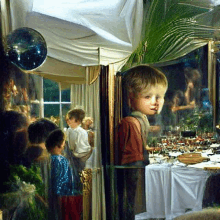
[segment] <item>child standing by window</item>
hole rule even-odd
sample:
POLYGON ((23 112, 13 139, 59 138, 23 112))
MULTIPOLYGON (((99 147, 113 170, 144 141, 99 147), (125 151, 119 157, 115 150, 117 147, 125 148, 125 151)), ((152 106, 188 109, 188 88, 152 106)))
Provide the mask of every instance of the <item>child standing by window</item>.
MULTIPOLYGON (((145 65, 141 65, 129 69, 124 75, 122 79, 122 88, 125 89, 125 101, 126 99, 129 110, 129 115, 123 118, 119 126, 119 131, 118 135, 119 143, 119 165, 125 166, 123 176, 119 183, 119 199, 123 199, 119 203, 119 205, 125 201, 126 205, 119 210, 122 215, 120 219, 134 219, 135 199, 135 195, 137 187, 138 175, 140 175, 136 168, 143 168, 149 164, 149 157, 148 150, 152 150, 147 145, 147 138, 150 127, 147 116, 159 114, 161 112, 164 102, 164 98, 168 85, 166 77, 162 72, 152 67, 145 65)), ((144 175, 140 178, 144 179, 144 175)))
POLYGON ((85 167, 86 162, 91 155, 93 150, 89 143, 88 134, 86 130, 82 128, 81 124, 82 124, 83 119, 85 118, 85 114, 84 110, 80 109, 73 109, 68 112, 66 117, 67 125, 68 123, 69 127, 67 130, 67 139, 69 147, 72 153, 72 156, 80 159, 80 169, 78 170, 82 171, 85 167))
POLYGON ((69 220, 75 219, 79 220, 81 215, 82 209, 82 195, 76 196, 79 193, 74 190, 74 183, 72 171, 68 161, 62 154, 65 144, 65 135, 61 129, 57 129, 51 132, 46 141, 46 147, 48 151, 51 155, 51 180, 50 191, 49 196, 51 196, 50 200, 50 204, 51 212, 55 212, 53 214, 60 208, 56 206, 60 201, 61 209, 61 213, 62 219, 57 214, 54 219, 58 219, 69 220))

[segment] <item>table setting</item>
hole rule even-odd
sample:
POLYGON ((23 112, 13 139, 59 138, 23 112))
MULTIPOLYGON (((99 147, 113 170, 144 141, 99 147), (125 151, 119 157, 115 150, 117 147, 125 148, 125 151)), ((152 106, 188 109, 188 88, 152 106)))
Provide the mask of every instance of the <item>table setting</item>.
POLYGON ((161 219, 172 220, 179 216, 183 215, 189 212, 202 211, 202 204, 203 194, 208 177, 214 172, 220 172, 220 154, 214 154, 208 149, 200 152, 186 152, 170 151, 167 155, 153 154, 150 155, 150 160, 151 164, 145 167, 145 183, 146 205, 146 212, 137 214, 135 217, 136 220, 145 219, 161 219))

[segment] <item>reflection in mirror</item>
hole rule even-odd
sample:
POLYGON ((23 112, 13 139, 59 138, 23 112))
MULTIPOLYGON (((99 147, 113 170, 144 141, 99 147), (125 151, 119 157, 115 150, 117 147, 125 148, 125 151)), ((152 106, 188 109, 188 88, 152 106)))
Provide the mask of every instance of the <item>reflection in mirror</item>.
MULTIPOLYGON (((96 167, 100 167, 100 160, 98 158, 100 154, 100 132, 99 125, 100 127, 99 114, 99 80, 90 85, 71 85, 67 88, 62 89, 61 84, 34 74, 28 74, 15 68, 14 72, 11 75, 11 79, 4 86, 4 99, 6 110, 15 110, 26 116, 31 124, 38 121, 42 118, 48 119, 64 130, 68 127, 65 116, 70 109, 77 108, 79 107, 85 110, 86 114, 85 122, 84 120, 83 123, 84 128, 88 134, 88 140, 93 150, 91 155, 87 161, 86 166, 82 173, 80 180, 83 185, 82 193, 83 197, 83 205, 80 209, 84 211, 79 215, 85 219, 91 219, 92 211, 92 180, 97 186, 97 190, 102 190, 96 182, 100 182, 100 169, 96 167)), ((37 154, 41 154, 42 149, 39 147, 37 154)))
MULTIPOLYGON (((207 45, 190 53, 179 59, 164 63, 159 63, 152 65, 160 70, 166 75, 168 82, 168 88, 165 96, 165 100, 163 108, 160 114, 147 117, 150 124, 150 129, 148 134, 147 141, 149 155, 150 164, 156 164, 167 163, 168 167, 174 163, 180 163, 177 156, 186 153, 198 153, 194 155, 201 155, 202 152, 206 154, 211 152, 209 147, 212 143, 216 143, 216 139, 213 130, 213 107, 209 99, 208 74, 207 45)), ((147 187, 152 184, 160 184, 156 182, 147 183, 139 182, 138 187, 134 185, 135 181, 143 180, 145 178, 139 178, 140 172, 144 172, 145 168, 142 169, 136 166, 130 168, 119 164, 120 155, 118 153, 121 142, 117 142, 120 138, 116 136, 116 152, 115 158, 116 164, 115 174, 116 186, 117 214, 120 219, 124 219, 123 215, 120 210, 125 210, 130 213, 133 212, 135 216, 144 216, 148 210, 146 210, 147 204, 152 204, 152 201, 148 201, 147 198, 143 198, 146 194, 147 187), (132 185, 130 192, 133 196, 132 205, 129 197, 129 193, 124 193, 129 186, 132 185), (129 170, 137 175, 136 180, 131 179, 131 175, 126 175, 129 170)), ((122 116, 116 115, 119 123, 121 118, 126 117, 129 113, 125 94, 122 87, 122 116)), ((123 80, 124 73, 119 73, 116 79, 119 86, 123 80)), ((157 169, 166 169, 166 165, 157 169)), ((121 97, 116 101, 120 104, 121 97)), ((117 108, 121 107, 118 104, 117 108)))
POLYGON ((212 106, 209 97, 207 63, 207 59, 205 55, 206 46, 192 52, 181 59, 175 61, 171 64, 160 65, 159 68, 167 75, 169 86, 165 98, 164 106, 160 116, 153 117, 149 119, 151 121, 151 125, 158 126, 156 130, 152 126, 152 136, 156 136, 160 135, 165 136, 176 136, 187 135, 187 131, 191 131, 193 136, 200 136, 213 135, 213 125, 212 106))

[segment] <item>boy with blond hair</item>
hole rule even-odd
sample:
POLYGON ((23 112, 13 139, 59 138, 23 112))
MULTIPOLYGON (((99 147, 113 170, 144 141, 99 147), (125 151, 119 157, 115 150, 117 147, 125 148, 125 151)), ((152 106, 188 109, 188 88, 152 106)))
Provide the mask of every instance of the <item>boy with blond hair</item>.
POLYGON ((147 115, 155 115, 160 113, 162 109, 164 102, 164 97, 167 90, 168 84, 166 77, 163 73, 156 69, 152 67, 145 65, 141 65, 130 69, 127 71, 122 80, 123 86, 126 92, 126 97, 130 113, 127 117, 123 118, 120 124, 119 131, 119 148, 120 146, 119 161, 120 165, 129 165, 143 167, 149 163, 148 153, 147 152, 148 148, 146 143, 148 134, 150 127, 147 117, 147 115))
POLYGON ((136 192, 138 176, 138 172, 136 168, 142 168, 149 164, 149 155, 148 150, 153 150, 147 146, 147 138, 150 126, 147 116, 159 114, 161 112, 164 102, 164 97, 167 90, 168 84, 166 76, 162 72, 155 68, 147 65, 141 65, 129 69, 124 75, 122 79, 122 88, 125 89, 125 99, 127 103, 129 111, 129 115, 123 118, 119 126, 118 138, 119 142, 119 165, 122 165, 126 167, 123 174, 124 178, 119 183, 119 192, 122 204, 124 200, 126 204, 126 211, 123 207, 120 211, 122 215, 120 219, 134 219, 135 194, 136 192), (127 193, 123 193, 124 187, 127 193), (127 194, 126 198, 123 197, 127 194))

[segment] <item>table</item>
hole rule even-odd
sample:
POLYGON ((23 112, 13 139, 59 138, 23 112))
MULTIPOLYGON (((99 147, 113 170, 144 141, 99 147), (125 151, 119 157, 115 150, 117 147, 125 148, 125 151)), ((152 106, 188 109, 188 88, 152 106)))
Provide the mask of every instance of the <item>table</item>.
POLYGON ((135 219, 162 218, 166 218, 166 220, 170 220, 180 215, 184 214, 188 211, 198 211, 202 210, 202 204, 203 192, 205 187, 206 179, 210 176, 210 172, 206 171, 202 169, 191 167, 181 166, 166 163, 162 164, 154 164, 146 166, 145 171, 146 198, 146 208, 147 212, 137 215, 135 219))

